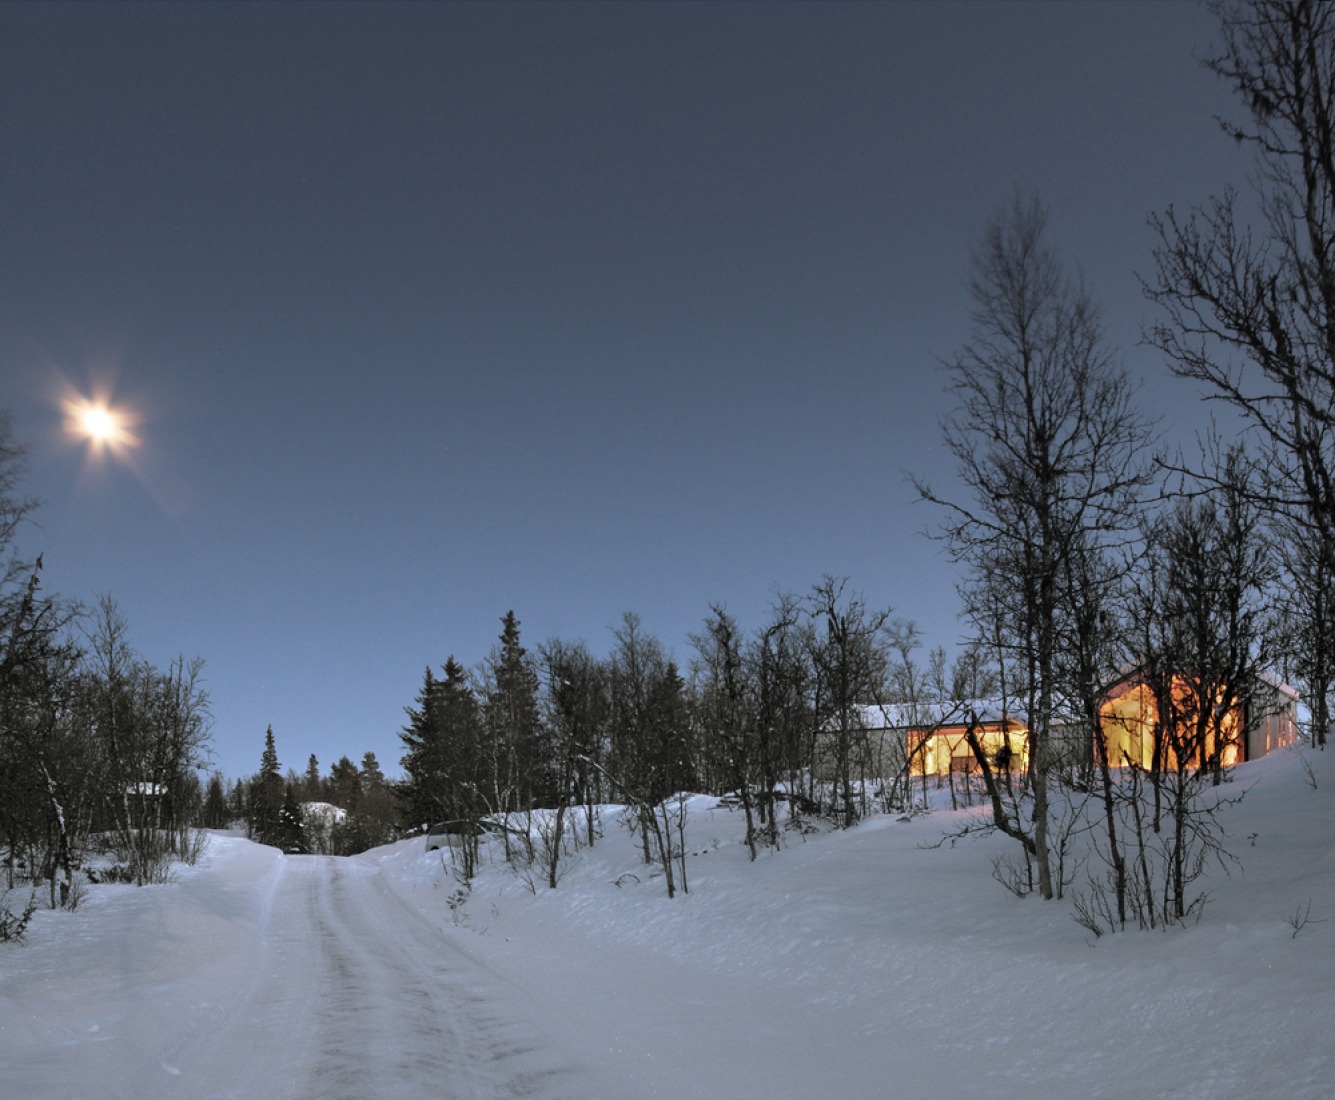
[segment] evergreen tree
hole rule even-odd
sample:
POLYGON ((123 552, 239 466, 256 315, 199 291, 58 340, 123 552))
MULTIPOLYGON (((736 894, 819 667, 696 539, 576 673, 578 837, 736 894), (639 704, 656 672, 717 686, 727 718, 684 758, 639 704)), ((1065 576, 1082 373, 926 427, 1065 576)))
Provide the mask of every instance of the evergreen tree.
POLYGON ((416 708, 408 708, 409 724, 399 733, 406 750, 401 762, 407 774, 400 793, 410 822, 417 825, 446 820, 475 820, 487 812, 488 804, 483 794, 494 787, 484 758, 480 709, 466 670, 451 656, 443 667, 444 680, 437 680, 427 668, 416 708))
POLYGON ((287 854, 306 854, 309 850, 305 830, 304 815, 295 784, 289 783, 284 786, 283 797, 276 817, 274 838, 270 841, 287 854))
POLYGON ((281 846, 279 816, 286 796, 272 726, 268 726, 266 732, 260 772, 252 782, 249 820, 250 836, 260 843, 281 846))
POLYGON ((519 621, 510 610, 502 619, 503 628, 499 644, 488 660, 489 682, 485 705, 485 721, 496 763, 496 804, 505 809, 530 808, 537 805, 551 805, 555 800, 553 762, 541 717, 538 700, 539 681, 534 663, 520 642, 519 621))
MULTIPOLYGON (((441 814, 438 804, 440 787, 443 781, 443 763, 442 734, 439 713, 440 693, 431 669, 426 667, 423 684, 418 694, 415 707, 405 708, 409 723, 398 733, 405 750, 400 762, 407 777, 399 791, 407 818, 414 826, 425 827, 441 814)), ((454 662, 451 656, 446 667, 454 662)))
POLYGON ((369 751, 364 754, 361 769, 362 786, 365 799, 367 824, 372 845, 387 843, 396 836, 398 821, 392 789, 381 770, 374 752, 369 751))
POLYGON ((219 829, 225 828, 230 820, 228 803, 221 774, 216 771, 210 775, 205 793, 202 817, 203 827, 219 829))
POLYGON ((228 793, 227 809, 229 822, 234 821, 250 821, 250 801, 247 783, 240 779, 236 779, 233 783, 228 793))
POLYGON ((661 672, 652 679, 649 696, 650 741, 655 756, 654 769, 663 796, 694 790, 698 787, 694 751, 686 702, 685 683, 675 662, 669 659, 661 672))
POLYGON ((305 801, 327 801, 316 755, 312 753, 309 757, 303 785, 303 793, 305 801))
POLYGON ((333 828, 333 853, 347 855, 366 850, 374 843, 367 819, 367 809, 362 778, 356 766, 344 755, 331 769, 330 800, 344 811, 344 818, 333 828))
POLYGON ((348 811, 356 804, 360 804, 363 793, 361 777, 355 764, 345 755, 331 768, 328 801, 348 811))

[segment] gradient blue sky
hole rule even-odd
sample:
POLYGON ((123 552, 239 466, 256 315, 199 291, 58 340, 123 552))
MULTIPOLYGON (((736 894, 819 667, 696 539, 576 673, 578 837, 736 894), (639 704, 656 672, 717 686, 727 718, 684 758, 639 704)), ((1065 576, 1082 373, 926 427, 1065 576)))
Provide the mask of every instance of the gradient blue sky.
POLYGON ((956 570, 921 532, 935 519, 903 479, 906 469, 949 482, 938 422, 949 407, 941 365, 969 336, 969 247, 1014 187, 1036 190, 1050 207, 1053 243, 1078 265, 1104 307, 1107 329, 1169 433, 1188 434, 1202 416, 1199 396, 1135 343, 1150 312, 1136 280, 1151 269, 1148 214, 1245 182, 1249 163, 1212 121, 1234 105, 1196 59, 1215 39, 1211 16, 1189 3, 975 4, 26 4, 0 4, 0 399, 31 452, 27 489, 44 501, 21 549, 45 554, 47 590, 89 601, 110 592, 148 659, 205 658, 218 767, 232 777, 256 771, 269 723, 285 768, 375 751, 386 771, 398 771, 398 732, 427 665, 483 659, 513 608, 530 649, 546 638, 583 639, 601 653, 626 609, 686 664, 710 601, 723 602, 747 629, 761 624, 777 590, 806 591, 825 574, 846 575, 871 604, 918 621, 930 644, 957 641, 956 570), (61 388, 104 388, 141 418, 131 461, 95 463, 61 435, 61 388))

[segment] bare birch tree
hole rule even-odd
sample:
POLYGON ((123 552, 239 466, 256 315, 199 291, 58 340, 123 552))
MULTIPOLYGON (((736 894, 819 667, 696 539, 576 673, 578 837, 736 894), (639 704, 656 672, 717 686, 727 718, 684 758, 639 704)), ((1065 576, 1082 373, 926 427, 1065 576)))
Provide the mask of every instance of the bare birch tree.
POLYGON ((1067 602, 1062 585, 1076 550, 1126 536, 1146 474, 1141 456, 1149 428, 1133 406, 1133 386, 1104 343, 1097 309, 1079 281, 1069 277, 1045 241, 1046 215, 1038 201, 1017 196, 987 229, 974 258, 971 288, 974 308, 971 340, 949 366, 957 407, 944 423, 944 435, 969 497, 952 500, 918 480, 920 496, 945 509, 940 532, 956 560, 970 567, 970 578, 960 589, 980 640, 992 645, 1011 682, 1023 685, 1023 708, 1028 728, 1028 814, 999 816, 997 826, 1020 841, 1036 868, 1038 890, 1046 899, 1058 894, 1050 842, 1049 784, 1060 761, 1054 723, 1060 697, 1061 647, 1067 602))
POLYGON ((806 605, 814 627, 809 636, 815 691, 814 715, 827 749, 829 777, 832 783, 829 811, 842 828, 850 828, 868 812, 870 803, 866 782, 874 773, 863 708, 884 703, 889 662, 885 634, 891 611, 870 609, 862 597, 847 592, 847 579, 827 576, 809 594, 806 605))
MULTIPOLYGON (((1223 130, 1254 153, 1254 205, 1231 190, 1183 216, 1171 209, 1152 222, 1158 234, 1157 273, 1145 293, 1163 309, 1163 318, 1149 330, 1149 339, 1167 354, 1174 373, 1201 384, 1207 395, 1231 407, 1256 436, 1263 475, 1254 489, 1269 506, 1288 515, 1318 547, 1320 574, 1335 571, 1335 6, 1315 0, 1253 0, 1212 4, 1222 27, 1222 48, 1205 63, 1234 90, 1245 117, 1243 122, 1222 121, 1223 130)), ((1317 662, 1323 687, 1332 661, 1325 629, 1313 636, 1323 649, 1317 662)), ((1316 736, 1324 746, 1325 724, 1317 723, 1316 736)), ((1325 694, 1315 705, 1326 712, 1325 694)))
POLYGON ((577 845, 582 837, 592 847, 597 835, 597 807, 603 779, 598 770, 607 730, 608 704, 606 672, 584 644, 551 640, 540 648, 540 663, 546 674, 546 710, 554 757, 552 764, 558 792, 555 814, 546 838, 548 882, 550 889, 557 886, 568 807, 583 807, 583 826, 574 830, 574 840, 577 845))

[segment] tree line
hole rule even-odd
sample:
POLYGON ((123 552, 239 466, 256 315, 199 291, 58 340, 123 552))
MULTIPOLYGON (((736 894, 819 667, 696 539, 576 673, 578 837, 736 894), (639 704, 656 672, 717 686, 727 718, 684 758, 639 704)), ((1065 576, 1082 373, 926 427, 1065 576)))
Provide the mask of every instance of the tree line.
POLYGON ((0 834, 5 894, 27 884, 31 894, 16 916, 9 906, 0 907, 0 939, 20 930, 35 905, 38 884, 44 885, 50 906, 75 904, 78 891, 76 872, 93 852, 103 855, 101 876, 141 884, 163 880, 172 860, 195 858, 202 792, 197 769, 204 764, 210 741, 209 699, 202 682, 203 661, 177 658, 163 669, 142 657, 130 643, 127 623, 109 596, 90 609, 49 595, 42 590, 42 558, 24 560, 15 552, 17 533, 36 505, 20 492, 26 454, 13 437, 9 416, 0 414, 0 649, 0 834))
POLYGON ((345 755, 331 766, 328 776, 322 776, 317 756, 310 754, 304 774, 289 769, 285 775, 279 761, 273 728, 266 730, 260 770, 249 778, 235 780, 228 791, 220 774, 211 775, 206 791, 203 818, 204 826, 221 828, 244 823, 250 838, 294 854, 350 855, 397 839, 402 829, 397 786, 384 775, 374 752, 365 752, 359 767, 345 755))
MULTIPOLYGON (((596 656, 583 641, 550 640, 531 652, 522 644, 519 621, 511 610, 502 619, 498 643, 472 670, 450 656, 438 671, 429 668, 400 735, 404 748, 401 794, 406 820, 418 826, 447 820, 470 826, 544 809, 547 878, 555 886, 561 845, 595 842, 599 807, 612 802, 631 808, 644 860, 663 869, 671 893, 682 886, 680 801, 687 792, 734 796, 747 819, 746 842, 754 858, 761 846, 779 847, 784 832, 824 818, 850 825, 871 810, 902 805, 904 787, 867 781, 883 769, 862 715, 867 705, 932 685, 937 692, 960 694, 979 669, 971 655, 948 670, 944 650, 932 651, 925 667, 918 660, 921 639, 915 626, 871 607, 841 578, 826 577, 803 596, 778 595, 769 620, 748 634, 721 605, 714 605, 690 643, 692 656, 684 669, 632 611, 623 615, 606 656, 596 656)), ((465 846, 465 859, 475 858, 476 844, 465 846)), ((518 845, 532 858, 527 838, 518 845)))

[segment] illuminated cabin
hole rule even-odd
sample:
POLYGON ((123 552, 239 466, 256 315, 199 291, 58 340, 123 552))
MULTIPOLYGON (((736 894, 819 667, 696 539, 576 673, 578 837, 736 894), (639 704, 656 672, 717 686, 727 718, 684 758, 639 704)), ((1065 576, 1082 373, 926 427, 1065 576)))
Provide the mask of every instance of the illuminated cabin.
MULTIPOLYGON (((1235 707, 1212 724, 1205 745, 1197 747, 1197 754, 1209 759, 1219 747, 1222 764, 1229 766, 1259 757, 1296 741, 1298 692, 1275 677, 1263 674, 1258 690, 1253 691, 1246 705, 1235 707)), ((1158 713, 1154 697, 1139 670, 1124 677, 1108 689, 1100 712, 1110 762, 1114 767, 1133 763, 1148 770, 1153 766, 1154 736, 1158 713)), ((1198 710, 1187 682, 1179 679, 1173 685, 1180 712, 1189 720, 1198 710)), ((1170 750, 1161 765, 1171 769, 1176 763, 1170 750)))
POLYGON ((971 715, 976 715, 978 739, 993 768, 1018 774, 1026 769, 1028 758, 1027 729, 1023 713, 1003 709, 998 702, 963 703, 898 704, 861 707, 861 721, 878 762, 875 770, 883 776, 908 773, 917 776, 943 776, 951 774, 975 774, 979 768, 966 738, 971 715))
MULTIPOLYGON (((871 774, 889 778, 896 775, 937 776, 978 774, 979 768, 966 738, 971 714, 977 716, 979 740, 993 768, 1008 768, 1013 775, 1024 773, 1028 764, 1028 732, 1025 712, 993 702, 896 704, 859 707, 861 752, 856 754, 871 774)), ((1223 716, 1217 728, 1224 741, 1222 759, 1225 767, 1260 757, 1297 740, 1297 692, 1273 676, 1263 675, 1245 710, 1223 716)), ((1129 760, 1147 769, 1152 766, 1156 712, 1152 696, 1139 673, 1128 673, 1107 690, 1100 712, 1112 766, 1124 766, 1129 760)), ((1055 715, 1051 730, 1053 760, 1071 766, 1086 766, 1093 762, 1093 742, 1086 725, 1055 715)), ((1186 689, 1182 684, 1184 710, 1189 710, 1186 689)), ((1207 758, 1213 751, 1213 742, 1205 747, 1207 758)), ((1171 756, 1163 766, 1172 767, 1171 756)))

